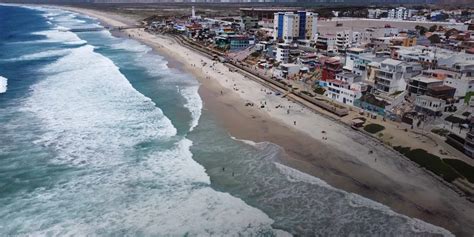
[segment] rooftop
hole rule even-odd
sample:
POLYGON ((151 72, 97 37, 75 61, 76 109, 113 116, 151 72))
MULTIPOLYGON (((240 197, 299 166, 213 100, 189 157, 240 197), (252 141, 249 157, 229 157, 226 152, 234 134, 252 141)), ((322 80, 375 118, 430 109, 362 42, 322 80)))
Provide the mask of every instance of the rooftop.
POLYGON ((388 58, 390 59, 386 59, 381 62, 381 63, 390 65, 395 66, 397 66, 403 63, 403 61, 396 60, 392 59, 388 58))
POLYGON ((429 84, 430 83, 442 82, 441 81, 441 80, 434 78, 421 75, 417 76, 416 76, 411 79, 414 80, 429 84))

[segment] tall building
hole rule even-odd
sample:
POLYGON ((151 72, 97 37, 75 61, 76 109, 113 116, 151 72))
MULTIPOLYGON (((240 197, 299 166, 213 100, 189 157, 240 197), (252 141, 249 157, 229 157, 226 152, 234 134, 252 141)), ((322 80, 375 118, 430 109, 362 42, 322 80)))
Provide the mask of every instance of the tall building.
POLYGON ((316 39, 317 35, 317 22, 318 14, 310 12, 302 11, 298 11, 297 13, 289 12, 278 12, 274 14, 274 40, 282 40, 287 43, 300 39, 303 40, 307 40, 316 39))
POLYGON ((393 9, 389 10, 388 14, 388 18, 404 20, 406 20, 412 17, 412 16, 416 11, 412 9, 408 9, 404 7, 400 7, 393 9))

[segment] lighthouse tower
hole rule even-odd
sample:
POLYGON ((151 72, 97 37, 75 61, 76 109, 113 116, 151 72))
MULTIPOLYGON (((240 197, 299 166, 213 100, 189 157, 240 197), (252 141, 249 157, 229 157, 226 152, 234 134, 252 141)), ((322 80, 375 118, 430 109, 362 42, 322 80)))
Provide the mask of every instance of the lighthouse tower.
POLYGON ((195 9, 193 5, 192 7, 192 17, 190 18, 195 19, 196 18, 195 13, 195 9))

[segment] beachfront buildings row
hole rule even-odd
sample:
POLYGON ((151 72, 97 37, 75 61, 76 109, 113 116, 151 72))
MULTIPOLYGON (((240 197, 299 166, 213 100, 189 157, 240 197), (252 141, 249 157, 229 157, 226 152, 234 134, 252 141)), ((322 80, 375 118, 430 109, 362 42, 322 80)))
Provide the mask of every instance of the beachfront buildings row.
POLYGON ((273 30, 273 39, 276 41, 283 41, 286 43, 290 43, 297 40, 312 40, 316 39, 317 35, 318 14, 317 13, 302 11, 297 11, 296 13, 292 12, 280 12, 274 13, 273 30))

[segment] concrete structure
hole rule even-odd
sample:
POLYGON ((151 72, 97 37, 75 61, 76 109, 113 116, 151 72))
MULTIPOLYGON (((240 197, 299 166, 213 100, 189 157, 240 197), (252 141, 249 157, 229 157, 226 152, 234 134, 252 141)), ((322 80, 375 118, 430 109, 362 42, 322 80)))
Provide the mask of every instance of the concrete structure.
POLYGON ((349 71, 353 71, 355 61, 359 59, 359 55, 363 53, 364 53, 365 50, 361 48, 348 48, 346 51, 346 55, 344 69, 348 70, 349 71))
POLYGON ((368 13, 367 17, 371 19, 377 19, 381 17, 381 14, 387 12, 387 10, 377 9, 368 9, 368 13))
POLYGON ((360 98, 362 96, 362 92, 365 92, 367 89, 367 85, 360 82, 360 76, 350 73, 341 73, 337 75, 335 80, 327 80, 327 89, 325 93, 326 96, 341 103, 347 104, 353 106, 355 100, 360 98))
POLYGON ((441 115, 444 110, 446 103, 444 100, 424 95, 421 95, 416 97, 415 102, 415 110, 419 112, 424 113, 431 115, 441 115))
POLYGON ((319 51, 326 52, 332 51, 336 49, 335 47, 336 39, 336 35, 330 34, 326 34, 328 35, 319 35, 316 42, 316 47, 319 51))
POLYGON ((310 12, 302 11, 298 11, 297 13, 289 12, 279 12, 274 14, 274 41, 281 40, 287 43, 289 43, 299 39, 303 39, 312 40, 316 39, 317 35, 318 14, 310 12))
POLYGON ((276 50, 276 54, 275 57, 276 61, 283 63, 287 63, 289 60, 289 46, 288 44, 280 43, 281 44, 277 44, 276 50))
POLYGON ((392 94, 399 91, 404 91, 406 88, 408 79, 421 73, 421 65, 414 63, 408 63, 396 60, 391 59, 387 59, 382 61, 379 69, 376 70, 375 85, 375 89, 380 92, 385 93, 392 94))
POLYGON ((377 54, 369 53, 363 53, 358 55, 359 56, 354 59, 354 65, 352 69, 352 72, 356 74, 361 76, 363 81, 369 82, 373 84, 374 81, 375 83, 375 74, 376 74, 375 70, 379 68, 382 61, 390 57, 388 56, 390 55, 383 53, 375 53, 377 54))
POLYGON ((411 9, 408 9, 404 7, 397 7, 399 8, 392 9, 388 11, 388 18, 392 19, 405 20, 406 20, 412 17, 412 16, 415 11, 411 9))
POLYGON ((412 95, 426 95, 430 87, 438 86, 443 85, 443 81, 439 79, 426 76, 427 75, 420 75, 413 77, 409 82, 407 88, 409 94, 412 95))
POLYGON ((273 75, 274 76, 278 78, 288 78, 293 76, 299 73, 300 69, 300 66, 296 64, 281 64, 274 70, 273 75))
POLYGON ((342 66, 340 60, 337 58, 330 58, 326 60, 325 60, 322 66, 322 80, 325 81, 335 79, 337 74, 342 72, 342 66))

